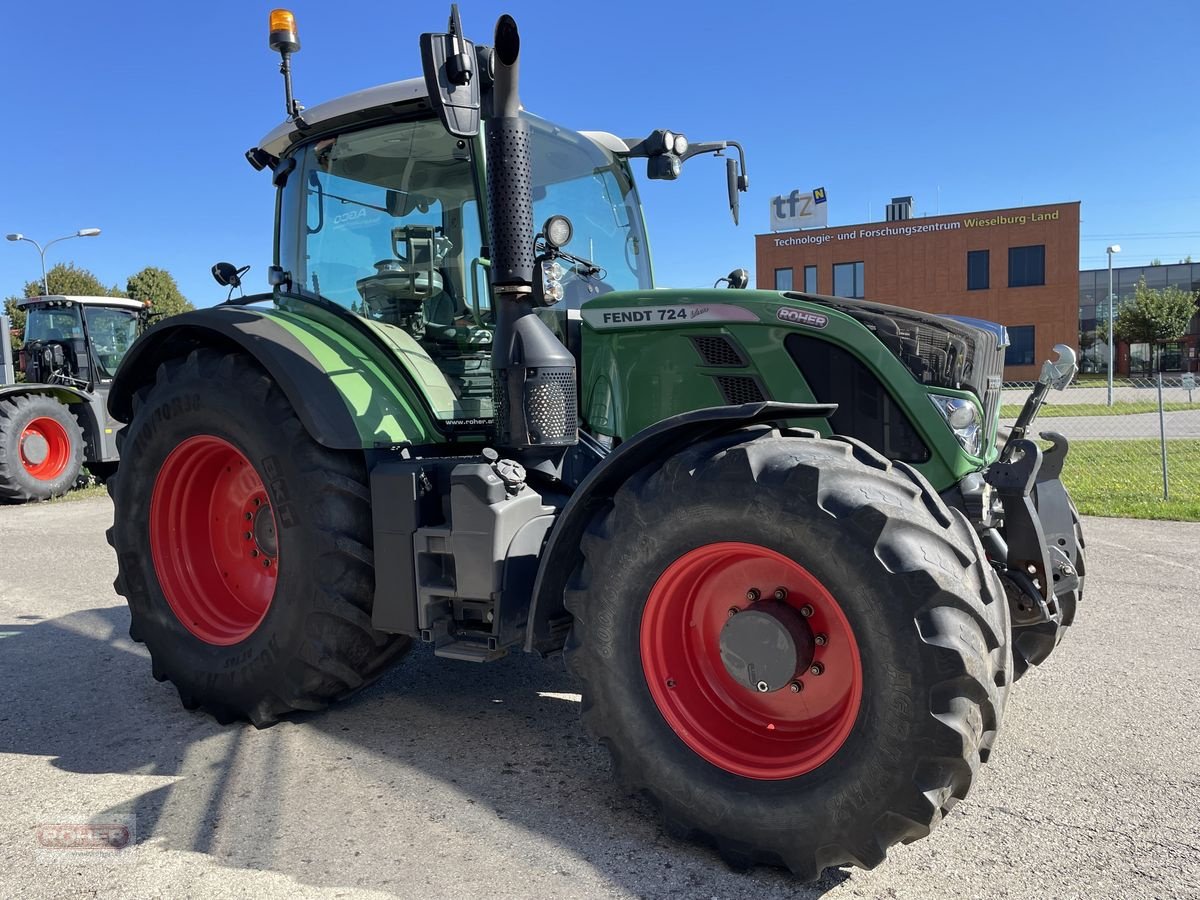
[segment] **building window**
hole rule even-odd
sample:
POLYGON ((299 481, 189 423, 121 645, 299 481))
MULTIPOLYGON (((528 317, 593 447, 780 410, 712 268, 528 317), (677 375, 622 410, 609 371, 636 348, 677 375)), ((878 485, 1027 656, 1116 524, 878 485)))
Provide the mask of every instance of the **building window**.
POLYGON ((818 289, 817 284, 817 275, 818 267, 814 265, 810 266, 805 266, 804 271, 805 284, 803 289, 808 293, 816 293, 818 289))
POLYGON ((1031 325, 1013 326, 1007 328, 1010 343, 1005 355, 1005 366, 1033 365, 1035 356, 1035 326, 1031 325))
POLYGON ((989 270, 990 262, 990 250, 981 250, 969 251, 967 255, 967 290, 987 290, 990 286, 989 270))
POLYGON ((1021 247, 1014 247, 1009 249, 1009 287, 1017 287, 1045 285, 1045 245, 1032 245, 1021 247))
POLYGON ((864 298, 864 263, 860 261, 853 262, 833 264, 833 294, 838 297, 857 298, 864 298))
POLYGON ((775 278, 775 290, 780 291, 791 291, 793 288, 793 272, 792 268, 778 268, 774 270, 775 278))

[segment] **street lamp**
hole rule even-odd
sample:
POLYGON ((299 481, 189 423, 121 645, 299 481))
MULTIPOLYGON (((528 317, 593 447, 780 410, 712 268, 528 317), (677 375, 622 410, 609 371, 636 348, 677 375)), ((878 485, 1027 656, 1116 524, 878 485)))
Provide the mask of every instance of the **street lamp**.
POLYGON ((46 250, 53 244, 63 240, 78 237, 89 237, 98 236, 102 230, 98 228, 83 228, 72 234, 54 239, 46 243, 44 247, 36 241, 19 233, 11 233, 6 235, 6 239, 11 242, 24 241, 32 243, 38 250, 40 255, 43 278, 43 290, 46 295, 50 294, 46 272, 45 259, 46 250))
POLYGON ((1108 259, 1108 356, 1107 379, 1107 404, 1111 407, 1113 403, 1113 374, 1114 356, 1113 333, 1114 307, 1112 258, 1114 253, 1119 253, 1121 249, 1120 245, 1114 244, 1106 248, 1108 259))

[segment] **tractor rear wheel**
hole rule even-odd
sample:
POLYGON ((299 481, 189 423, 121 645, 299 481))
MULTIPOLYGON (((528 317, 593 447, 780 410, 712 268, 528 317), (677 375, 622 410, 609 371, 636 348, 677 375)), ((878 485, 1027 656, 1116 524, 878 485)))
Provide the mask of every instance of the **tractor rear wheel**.
POLYGON ((80 475, 84 450, 83 434, 78 422, 70 409, 52 397, 38 394, 21 394, 0 400, 0 499, 19 501, 44 500, 63 495, 75 487, 80 475))
POLYGON ((270 377, 243 355, 198 351, 160 365, 155 383, 137 392, 132 422, 119 435, 122 463, 108 485, 115 504, 114 525, 107 534, 118 558, 117 591, 129 600, 132 637, 148 646, 156 679, 173 681, 186 708, 203 707, 223 722, 246 717, 262 728, 291 710, 316 710, 370 683, 410 648, 410 639, 374 631, 371 619, 374 585, 370 496, 362 453, 334 452, 317 444, 306 432, 289 403, 270 377))
POLYGON ((583 718, 611 752, 618 779, 652 797, 672 834, 712 842, 733 865, 783 864, 801 878, 814 879, 827 867, 852 863, 869 869, 883 860, 888 846, 921 838, 968 792, 997 735, 1011 674, 1008 610, 1001 587, 965 517, 948 509, 918 472, 891 464, 861 444, 767 431, 737 433, 698 444, 631 478, 597 517, 582 542, 583 560, 565 597, 574 618, 567 663, 583 683, 583 718))

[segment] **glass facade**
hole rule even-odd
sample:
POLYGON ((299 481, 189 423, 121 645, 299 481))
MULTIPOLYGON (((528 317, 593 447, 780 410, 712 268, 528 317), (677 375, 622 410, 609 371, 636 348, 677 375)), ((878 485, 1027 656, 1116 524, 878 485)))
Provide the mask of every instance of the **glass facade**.
MULTIPOLYGON (((1080 369, 1084 372, 1106 372, 1108 356, 1107 332, 1108 326, 1108 269, 1081 270, 1079 290, 1080 369)), ((1139 280, 1144 278, 1148 287, 1157 288, 1172 286, 1194 293, 1200 292, 1200 263, 1181 263, 1167 265, 1113 268, 1114 310, 1119 314, 1121 305, 1132 301, 1139 280)), ((1200 335, 1200 313, 1190 323, 1184 341, 1171 343, 1161 349, 1161 366, 1164 371, 1193 371, 1197 370, 1197 339, 1200 335)), ((1148 374, 1151 368, 1149 345, 1137 344, 1130 348, 1130 374, 1148 374)))
POLYGON ((793 272, 792 268, 778 268, 774 270, 775 288, 776 291, 791 291, 793 288, 793 272))

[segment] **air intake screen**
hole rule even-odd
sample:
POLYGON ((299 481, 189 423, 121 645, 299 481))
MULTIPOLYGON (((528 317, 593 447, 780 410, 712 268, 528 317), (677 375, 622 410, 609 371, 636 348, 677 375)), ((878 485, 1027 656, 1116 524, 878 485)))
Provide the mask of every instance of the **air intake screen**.
POLYGON ((761 402, 766 399, 763 392, 756 379, 744 376, 716 376, 715 379, 727 405, 738 405, 748 403, 761 402))
POLYGON ((745 367, 747 362, 734 344, 724 336, 699 336, 690 338, 704 365, 712 367, 745 367))

